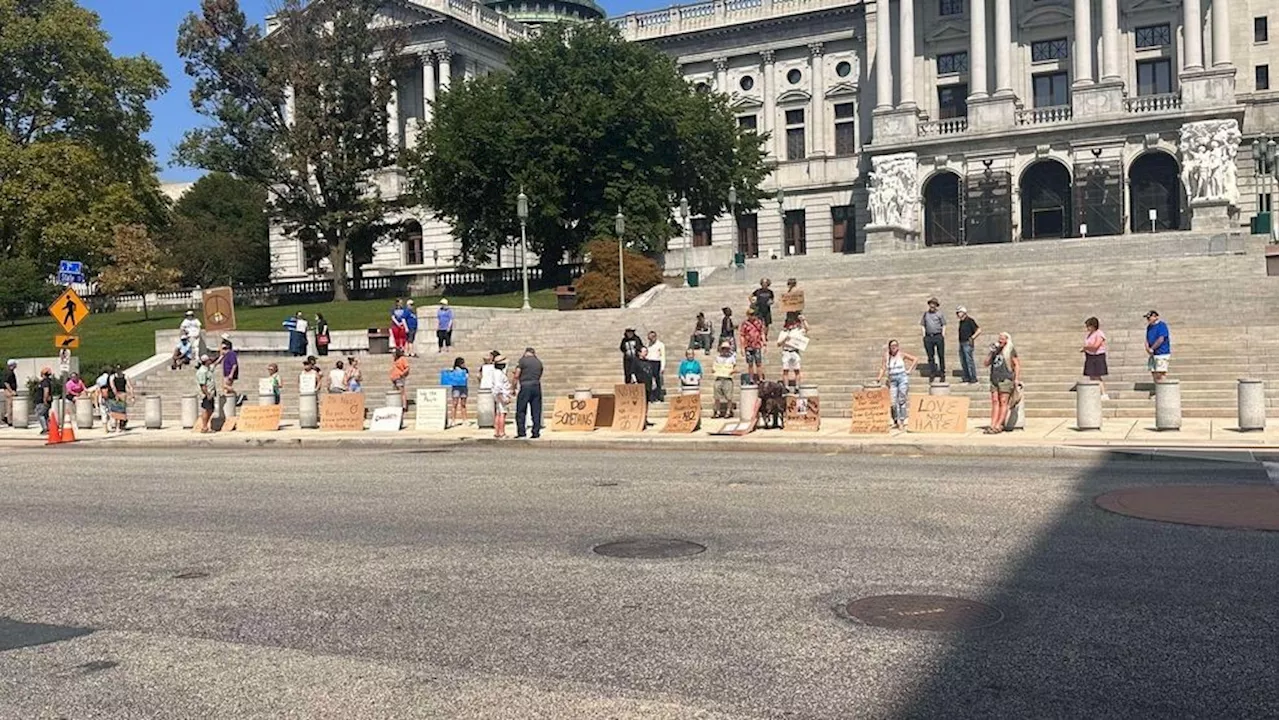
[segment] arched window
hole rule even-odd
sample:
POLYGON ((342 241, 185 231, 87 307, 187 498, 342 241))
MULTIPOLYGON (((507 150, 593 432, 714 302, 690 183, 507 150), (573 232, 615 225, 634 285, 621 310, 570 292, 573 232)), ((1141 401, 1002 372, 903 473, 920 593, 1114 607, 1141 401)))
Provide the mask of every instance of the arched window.
POLYGON ((422 225, 416 220, 409 220, 402 225, 404 253, 403 251, 404 264, 410 266, 424 264, 423 237, 422 225))

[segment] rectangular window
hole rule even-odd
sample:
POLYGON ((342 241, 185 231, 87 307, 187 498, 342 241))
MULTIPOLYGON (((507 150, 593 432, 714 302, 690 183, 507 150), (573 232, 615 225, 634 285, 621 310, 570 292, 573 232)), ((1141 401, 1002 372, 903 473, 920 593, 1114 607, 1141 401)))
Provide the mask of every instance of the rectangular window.
POLYGON ((786 133, 786 160, 801 160, 806 157, 805 144, 804 110, 799 109, 785 111, 786 133))
POLYGON ((747 214, 738 216, 737 223, 738 236, 737 251, 744 254, 748 258, 757 258, 759 253, 758 242, 757 214, 747 214))
POLYGON ((1065 106, 1070 104, 1068 89, 1068 77, 1066 72, 1055 72, 1036 75, 1033 76, 1033 107, 1052 107, 1065 106))
POLYGON ((1255 90, 1269 90, 1269 65, 1259 65, 1255 67, 1255 90))
POLYGON ((939 0, 939 16, 950 16, 959 15, 964 12, 964 0, 939 0))
POLYGON ((691 241, 693 247, 703 247, 712 245, 712 232, 711 219, 704 217, 697 217, 690 220, 692 236, 691 241))
POLYGON ((834 206, 831 208, 833 229, 832 242, 832 251, 836 253, 855 253, 861 251, 856 242, 856 226, 854 222, 854 206, 834 206))
POLYGON ((854 103, 839 103, 834 105, 835 121, 835 151, 837 156, 848 156, 856 153, 855 140, 855 126, 856 120, 854 103))
POLYGON ((1268 213, 1272 212, 1272 206, 1273 196, 1269 193, 1264 194, 1259 194, 1257 197, 1257 212, 1261 213, 1264 212, 1268 213))
POLYGON ((938 119, 967 118, 967 106, 968 84, 954 84, 938 88, 938 94, 939 110, 938 119))
POLYGON ((784 213, 784 236, 785 242, 784 249, 785 255, 805 255, 807 251, 805 233, 805 210, 791 210, 784 213))
POLYGON ((1135 28, 1135 47, 1138 49, 1162 47, 1171 45, 1171 28, 1169 24, 1147 26, 1135 28))
POLYGON ((1137 95, 1142 96, 1161 94, 1168 94, 1173 92, 1171 62, 1168 58, 1158 60, 1144 61, 1136 63, 1137 77, 1137 95))
POLYGON ((1069 58, 1068 41, 1065 37, 1051 40, 1039 41, 1033 41, 1031 45, 1032 62, 1041 62, 1065 59, 1069 58))
POLYGON ((744 115, 738 117, 738 127, 749 130, 753 132, 757 130, 757 115, 744 115))
POLYGON ((1267 16, 1254 17, 1254 43, 1264 43, 1268 41, 1269 31, 1267 16))
POLYGON ((968 52, 961 51, 953 53, 939 54, 937 57, 937 74, 940 75, 956 74, 968 71, 968 52))

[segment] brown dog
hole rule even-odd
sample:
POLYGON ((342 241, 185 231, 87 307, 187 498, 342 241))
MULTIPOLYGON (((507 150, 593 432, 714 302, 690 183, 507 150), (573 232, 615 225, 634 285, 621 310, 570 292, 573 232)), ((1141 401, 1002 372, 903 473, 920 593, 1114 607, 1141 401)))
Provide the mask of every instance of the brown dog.
POLYGON ((760 411, 760 421, 764 429, 783 429, 786 407, 786 388, 782 383, 774 381, 765 381, 759 385, 760 411))

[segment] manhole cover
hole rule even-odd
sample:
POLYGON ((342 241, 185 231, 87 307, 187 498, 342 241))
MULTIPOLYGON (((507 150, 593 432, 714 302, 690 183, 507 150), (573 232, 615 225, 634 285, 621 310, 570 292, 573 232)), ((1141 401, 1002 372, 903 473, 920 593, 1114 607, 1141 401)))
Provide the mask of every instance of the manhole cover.
POLYGON ((893 629, 907 629, 937 631, 951 631, 976 629, 991 626, 1003 619, 1003 614, 995 607, 963 598, 934 595, 913 595, 905 594, 867 597, 851 601, 846 606, 847 615, 868 625, 893 629))
POLYGON ((1172 523, 1223 528, 1277 531, 1277 505, 1279 496, 1275 487, 1256 485, 1217 485, 1191 486, 1156 486, 1127 488, 1106 493, 1097 497, 1094 502, 1104 510, 1127 516, 1172 523))
POLYGON ((614 557, 636 559, 664 559, 695 555, 706 551, 706 546, 694 542, 676 539, 628 539, 594 546, 593 551, 597 554, 614 557))
POLYGON ((189 570, 180 572, 174 575, 173 578, 183 580, 208 578, 209 574, 208 572, 196 570, 189 570))

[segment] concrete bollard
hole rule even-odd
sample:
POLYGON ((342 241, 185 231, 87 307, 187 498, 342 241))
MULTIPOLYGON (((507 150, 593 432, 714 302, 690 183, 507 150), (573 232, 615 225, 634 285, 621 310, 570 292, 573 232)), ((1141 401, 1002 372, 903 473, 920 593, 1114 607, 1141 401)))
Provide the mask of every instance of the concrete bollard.
POLYGON ((739 411, 739 420, 744 421, 751 420, 755 412, 757 404, 759 400, 759 388, 755 385, 744 385, 740 388, 739 411))
POLYGON ((1076 430, 1100 430, 1102 422, 1101 387, 1099 382, 1086 380, 1078 382, 1076 386, 1076 430))
POLYGON ((933 396, 949 396, 951 393, 951 388, 950 384, 944 381, 945 382, 930 383, 928 386, 928 395, 933 396))
POLYGON ((574 400, 590 400, 593 396, 591 388, 576 388, 572 396, 574 400))
POLYGON ((819 397, 818 385, 809 384, 799 385, 798 392, 798 396, 802 398, 819 397))
POLYGON ((238 395, 235 393, 229 393, 221 395, 222 414, 225 421, 237 417, 237 405, 238 395))
POLYGON ((274 393, 269 393, 265 394, 259 393, 258 398, 258 406, 271 406, 275 404, 275 398, 274 393))
POLYGON ((1238 382, 1238 430, 1243 431, 1260 431, 1265 429, 1266 421, 1265 394, 1262 380, 1240 378, 1238 382))
POLYGON ((195 427, 199 414, 199 405, 197 397, 193 394, 190 394, 181 396, 180 407, 180 421, 182 429, 191 429, 195 427))
POLYGON ((1175 379, 1165 379, 1155 383, 1156 388, 1155 399, 1156 403, 1155 416, 1155 426, 1158 431, 1173 430, 1179 430, 1181 426, 1182 416, 1180 389, 1179 381, 1175 379))
POLYGON ((479 428, 492 428, 494 425, 494 401, 492 391, 488 389, 481 389, 476 398, 476 415, 479 428))
POLYGON ((401 399, 399 391, 386 391, 384 397, 384 403, 383 407, 402 407, 401 403, 401 399))
POLYGON ((14 428, 25 429, 29 427, 30 417, 30 403, 29 396, 25 393, 19 393, 13 397, 12 404, 12 416, 11 421, 14 428))
POLYGON ((317 395, 315 392, 305 392, 299 394, 299 427, 305 429, 314 429, 319 427, 319 417, 317 395))
POLYGON ((146 429, 160 429, 162 426, 162 400, 161 396, 155 395, 148 395, 144 397, 144 425, 146 429))
POLYGON ((95 409, 93 399, 86 396, 82 396, 75 399, 74 407, 76 426, 79 429, 92 429, 95 416, 95 409))

